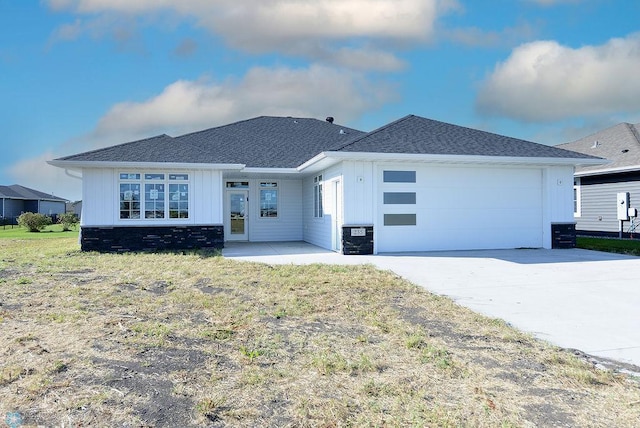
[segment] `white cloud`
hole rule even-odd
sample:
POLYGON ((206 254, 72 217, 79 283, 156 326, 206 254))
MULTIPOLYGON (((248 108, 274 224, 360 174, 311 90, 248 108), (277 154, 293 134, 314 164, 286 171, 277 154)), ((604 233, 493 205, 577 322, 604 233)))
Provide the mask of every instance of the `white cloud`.
POLYGON ((81 199, 81 180, 68 176, 63 169, 51 166, 45 162, 59 156, 49 151, 36 157, 25 159, 16 163, 7 169, 6 174, 12 178, 15 183, 47 193, 74 201, 81 199))
POLYGON ((345 123, 372 109, 394 99, 394 92, 387 84, 367 80, 362 74, 316 65, 307 68, 296 69, 255 67, 240 79, 231 79, 221 82, 179 80, 165 87, 160 94, 143 101, 129 101, 116 104, 100 120, 95 132, 96 137, 115 134, 140 135, 160 132, 179 133, 204 127, 209 127, 259 115, 286 115, 324 118, 328 115, 335 116, 339 122, 345 123))
POLYGON ((384 82, 370 80, 359 73, 317 65, 306 68, 253 68, 240 78, 230 78, 216 83, 206 79, 193 81, 181 80, 169 84, 157 95, 143 101, 126 101, 116 104, 100 119, 92 132, 69 140, 51 152, 44 153, 21 161, 7 169, 7 175, 20 184, 50 193, 50 187, 55 183, 56 194, 65 198, 80 199, 80 181, 67 176, 62 169, 47 165, 46 161, 68 155, 166 133, 174 136, 189 132, 225 124, 261 115, 313 117, 323 119, 328 116, 335 116, 337 123, 347 125, 364 113, 396 99, 397 95, 391 85, 384 82))
POLYGON ((586 115, 615 114, 640 110, 640 81, 637 77, 637 72, 640 68, 640 32, 624 38, 612 39, 600 46, 586 46, 576 49, 564 46, 554 41, 539 41, 522 45, 516 48, 507 60, 497 65, 493 71, 482 84, 478 95, 477 108, 482 113, 513 118, 526 121, 549 121, 586 115))
MULTIPOLYGON (((383 59, 382 64, 371 60, 373 54, 370 48, 355 45, 372 41, 383 45, 394 44, 421 43, 433 38, 434 28, 437 18, 448 11, 457 7, 457 0, 242 0, 184 0, 180 1, 158 0, 47 0, 53 10, 70 10, 97 20, 106 15, 140 16, 148 20, 150 16, 179 16, 186 20, 193 21, 213 34, 220 36, 230 45, 254 53, 273 52, 298 55, 315 60, 326 60, 330 52, 334 57, 327 63, 347 65, 355 65, 361 70, 365 64, 377 70, 389 71, 401 68, 403 63, 388 51, 374 53, 383 59), (345 58, 344 50, 347 45, 352 54, 345 58), (354 62, 355 57, 364 57, 363 63, 354 62)), ((78 34, 80 24, 76 23, 57 30, 56 34, 72 33, 74 37, 78 34)), ((84 23, 89 28, 94 25, 84 23)))

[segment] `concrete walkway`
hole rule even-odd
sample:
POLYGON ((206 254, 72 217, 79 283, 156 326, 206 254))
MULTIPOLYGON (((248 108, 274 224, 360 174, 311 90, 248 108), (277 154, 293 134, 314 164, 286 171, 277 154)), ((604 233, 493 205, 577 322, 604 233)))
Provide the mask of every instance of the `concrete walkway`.
POLYGON ((637 366, 633 371, 640 372, 640 258, 578 249, 566 250, 497 250, 385 254, 373 256, 345 256, 301 242, 279 243, 228 243, 223 252, 224 257, 270 264, 301 264, 316 263, 339 264, 372 264, 382 269, 389 270, 434 293, 449 296, 458 303, 482 314, 502 319, 514 326, 561 347, 576 349, 591 355, 637 366))

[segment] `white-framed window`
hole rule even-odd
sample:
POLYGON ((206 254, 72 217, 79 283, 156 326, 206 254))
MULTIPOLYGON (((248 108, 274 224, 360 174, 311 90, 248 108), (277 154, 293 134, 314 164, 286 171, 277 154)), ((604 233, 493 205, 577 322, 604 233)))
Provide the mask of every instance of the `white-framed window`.
POLYGON ((574 178, 573 197, 574 217, 581 217, 581 185, 580 178, 574 178))
POLYGON ((314 203, 314 218, 323 218, 323 176, 319 175, 314 178, 314 187, 313 191, 314 203))
POLYGON ((124 220, 129 219, 139 219, 143 218, 148 220, 159 219, 182 219, 189 218, 189 175, 184 173, 156 173, 122 172, 119 175, 119 218, 124 220))
POLYGON ((278 218, 278 182, 260 182, 260 186, 259 190, 260 196, 260 218, 278 218))

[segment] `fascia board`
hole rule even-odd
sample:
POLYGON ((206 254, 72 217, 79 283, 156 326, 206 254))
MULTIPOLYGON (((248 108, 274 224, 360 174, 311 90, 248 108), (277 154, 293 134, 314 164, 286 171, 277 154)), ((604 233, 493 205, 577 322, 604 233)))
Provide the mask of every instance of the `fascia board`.
POLYGON ((630 166, 617 168, 592 170, 577 172, 574 175, 577 177, 589 176, 609 174, 614 174, 640 171, 640 165, 635 166, 630 166))
POLYGON ((150 162, 124 162, 102 161, 72 161, 52 160, 46 162, 54 166, 74 170, 80 170, 84 168, 132 168, 155 169, 189 169, 212 170, 241 170, 246 166, 243 164, 227 164, 205 163, 150 162))
POLYGON ((242 173, 263 174, 299 174, 299 170, 296 168, 264 168, 252 167, 242 168, 242 173))
POLYGON ((323 152, 297 169, 308 168, 311 164, 325 159, 346 160, 392 161, 412 162, 456 163, 493 164, 513 164, 546 165, 599 165, 609 162, 605 159, 565 158, 543 157, 513 157, 491 156, 451 155, 423 154, 383 153, 361 152, 323 152))

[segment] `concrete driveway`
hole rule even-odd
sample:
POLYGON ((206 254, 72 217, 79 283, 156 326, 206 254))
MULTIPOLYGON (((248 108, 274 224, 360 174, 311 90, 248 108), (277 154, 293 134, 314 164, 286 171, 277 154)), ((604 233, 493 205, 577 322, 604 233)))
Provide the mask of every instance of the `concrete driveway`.
POLYGON ((640 258, 578 249, 564 250, 544 250, 540 249, 467 251, 384 254, 373 256, 345 256, 301 242, 290 243, 254 243, 230 244, 222 251, 225 257, 271 264, 296 264, 319 263, 342 264, 372 264, 382 269, 390 270, 431 292, 451 297, 458 303, 482 314, 502 319, 514 326, 561 347, 577 349, 587 354, 636 366, 632 371, 640 373, 640 258))

